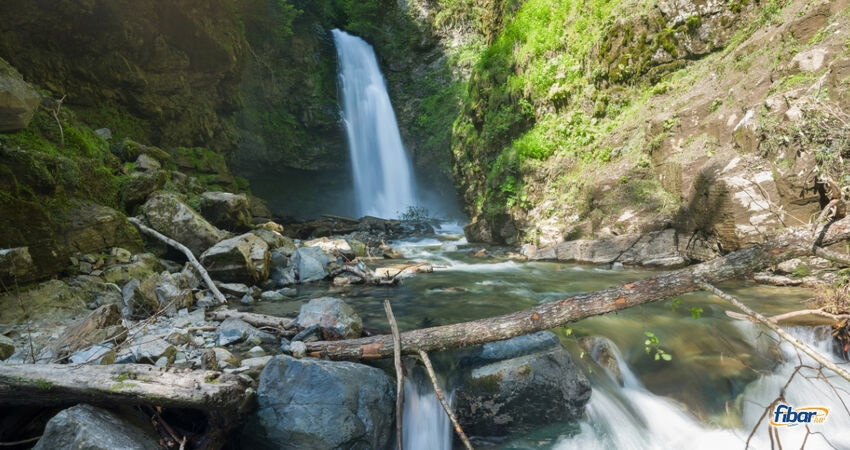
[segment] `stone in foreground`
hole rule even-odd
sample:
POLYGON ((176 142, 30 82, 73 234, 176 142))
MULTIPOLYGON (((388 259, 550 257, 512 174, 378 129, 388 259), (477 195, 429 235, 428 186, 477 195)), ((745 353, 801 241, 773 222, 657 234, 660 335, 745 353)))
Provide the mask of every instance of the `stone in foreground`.
POLYGON ((88 405, 82 404, 61 411, 48 422, 43 435, 33 449, 38 450, 58 450, 65 449, 110 450, 118 449, 127 450, 156 450, 160 448, 155 438, 137 426, 126 421, 110 411, 88 405))
POLYGON ((467 371, 463 374, 455 394, 455 403, 459 420, 466 433, 479 436, 503 436, 555 422, 575 420, 582 415, 591 393, 590 383, 581 371, 577 368, 568 352, 562 347, 557 337, 552 332, 545 331, 534 334, 486 344, 476 351, 473 357, 467 361, 467 371))
POLYGON ((388 449, 391 443, 394 421, 394 386, 389 377, 377 368, 350 362, 333 362, 309 358, 297 359, 287 356, 277 356, 270 360, 261 374, 257 394, 259 408, 242 434, 242 448, 265 449, 388 449))

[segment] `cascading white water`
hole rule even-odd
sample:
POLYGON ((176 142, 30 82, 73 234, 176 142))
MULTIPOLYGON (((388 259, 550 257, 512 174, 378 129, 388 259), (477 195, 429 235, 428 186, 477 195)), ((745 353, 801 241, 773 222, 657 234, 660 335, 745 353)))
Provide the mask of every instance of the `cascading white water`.
POLYGON ((410 163, 402 141, 385 82, 372 47, 362 39, 335 28, 332 32, 337 50, 339 65, 339 80, 343 102, 343 118, 347 134, 354 181, 355 195, 360 215, 370 215, 386 218, 396 218, 410 207, 416 205, 414 181, 410 163))
MULTIPOLYGON (((816 368, 816 363, 804 355, 800 355, 790 344, 784 342, 779 346, 786 360, 773 372, 751 383, 742 394, 743 403, 740 413, 741 427, 732 430, 703 424, 672 400, 653 394, 644 388, 616 351, 620 369, 624 379, 624 386, 613 390, 595 387, 588 405, 586 418, 581 421, 579 434, 563 438, 555 445, 556 450, 632 449, 639 450, 743 448, 765 409, 779 394, 800 363, 816 368)), ((824 425, 813 426, 812 432, 828 431, 829 442, 824 434, 812 434, 807 437, 805 428, 799 426, 780 429, 779 434, 783 448, 800 448, 805 441, 805 449, 850 448, 850 434, 840 431, 850 429, 850 417, 845 412, 844 406, 850 399, 850 383, 824 371, 833 387, 826 383, 814 370, 802 369, 785 391, 785 402, 796 406, 811 405, 826 406, 832 411, 824 425)), ((790 330, 796 337, 826 355, 832 355, 832 339, 820 337, 811 329, 798 328, 790 330)), ((772 448, 767 432, 768 423, 763 420, 750 441, 750 449, 772 448)), ((764 343, 766 338, 755 324, 743 324, 754 341, 764 343)))
MULTIPOLYGON (((449 420, 430 384, 424 381, 424 377, 410 377, 405 380, 404 396, 403 429, 403 442, 405 450, 452 450, 452 433, 449 420)), ((451 394, 446 400, 451 403, 451 394)))

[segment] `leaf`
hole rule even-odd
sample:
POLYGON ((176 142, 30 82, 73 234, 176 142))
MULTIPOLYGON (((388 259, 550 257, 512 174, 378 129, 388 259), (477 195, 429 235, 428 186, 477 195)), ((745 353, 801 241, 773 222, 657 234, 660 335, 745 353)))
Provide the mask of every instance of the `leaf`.
POLYGON ((701 316, 704 310, 700 307, 692 307, 691 310, 691 314, 693 319, 696 320, 700 319, 701 316))
POLYGON ((644 344, 646 345, 644 346, 649 346, 651 343, 652 342, 648 339, 646 339, 644 344))
POLYGON ((672 359, 672 355, 665 353, 661 355, 661 358, 666 361, 671 361, 672 359))
POLYGON ((660 354, 658 353, 656 353, 654 358, 656 361, 659 360, 660 356, 660 354))
POLYGON ((647 331, 645 333, 646 336, 651 338, 655 337, 654 333, 647 331))

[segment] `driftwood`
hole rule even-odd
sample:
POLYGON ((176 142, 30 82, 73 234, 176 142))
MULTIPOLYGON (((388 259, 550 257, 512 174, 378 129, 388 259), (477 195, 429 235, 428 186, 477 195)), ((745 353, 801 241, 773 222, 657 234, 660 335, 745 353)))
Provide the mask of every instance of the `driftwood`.
MULTIPOLYGON (((826 311, 822 308, 818 309, 809 309, 793 311, 768 317, 769 321, 776 323, 788 321, 798 320, 802 318, 808 318, 817 317, 823 319, 823 322, 833 324, 846 319, 850 319, 850 314, 833 314, 826 311)), ((738 313, 731 311, 726 311, 726 315, 734 319, 743 320, 756 321, 750 315, 738 313)))
POLYGON ((253 326, 260 328, 270 328, 275 330, 280 335, 288 337, 294 336, 297 332, 295 328, 295 322, 293 319, 248 312, 241 312, 229 309, 220 309, 210 312, 210 318, 217 321, 223 321, 229 318, 237 318, 253 326))
MULTIPOLYGON (((740 250, 714 260, 603 290, 581 294, 507 315, 461 323, 409 331, 401 334, 402 352, 415 355, 419 350, 430 351, 484 344, 552 328, 585 318, 660 300, 700 289, 700 282, 715 283, 725 280, 742 277, 792 258, 812 255, 816 246, 828 246, 850 238, 850 218, 844 218, 833 223, 824 229, 817 238, 813 238, 810 231, 789 230, 770 242, 740 250)), ((392 336, 380 335, 371 337, 339 341, 323 341, 307 343, 307 351, 329 359, 344 360, 367 360, 389 357, 394 353, 392 336)))
POLYGON ((384 308, 391 328, 394 346, 394 363, 397 381, 396 414, 396 428, 397 446, 399 450, 403 450, 403 416, 404 394, 404 369, 401 357, 400 334, 389 300, 385 298, 384 303, 384 308))
POLYGON ((706 290, 711 292, 730 303, 758 322, 775 332, 783 339, 787 341, 820 364, 850 382, 850 372, 838 366, 822 355, 777 325, 776 322, 751 309, 734 297, 720 290, 714 286, 708 283, 701 283, 701 286, 706 290))
POLYGON ((360 220, 358 219, 347 217, 329 214, 322 214, 322 216, 326 218, 343 222, 354 223, 360 223, 360 220))
POLYGON ((214 283, 206 270, 195 257, 191 250, 184 245, 177 241, 172 239, 145 225, 137 218, 132 217, 127 219, 142 231, 175 248, 182 252, 187 258, 190 263, 198 272, 202 277, 209 290, 219 304, 226 304, 227 300, 214 283))
POLYGON ((18 365, 0 365, 0 405, 32 405, 47 406, 72 404, 82 402, 96 404, 144 404, 164 407, 187 408, 209 411, 238 412, 246 405, 251 396, 248 386, 240 377, 217 372, 168 369, 142 364, 100 365, 22 364, 18 365))
POLYGON ((346 264, 339 268, 337 273, 345 272, 350 273, 362 279, 365 284, 374 285, 396 285, 401 280, 396 277, 383 277, 377 276, 368 269, 357 264, 350 265, 346 264))
POLYGON ((435 393, 453 425, 454 429, 456 433, 463 443, 466 449, 473 450, 471 444, 468 438, 462 429, 456 417, 453 413, 450 406, 444 396, 440 387, 430 360, 426 352, 419 350, 418 353, 426 368, 427 372, 435 390, 435 393))

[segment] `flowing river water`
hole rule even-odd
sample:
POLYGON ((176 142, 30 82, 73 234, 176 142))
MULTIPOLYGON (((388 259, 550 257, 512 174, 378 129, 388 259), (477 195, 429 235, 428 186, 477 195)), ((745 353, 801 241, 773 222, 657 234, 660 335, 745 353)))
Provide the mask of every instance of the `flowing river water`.
MULTIPOLYGON (((742 448, 766 407, 777 398, 798 365, 818 366, 786 343, 779 345, 775 337, 756 324, 730 319, 724 312, 731 307, 720 299, 701 291, 688 295, 585 320, 554 330, 592 383, 593 392, 584 418, 576 423, 557 423, 500 441, 478 441, 479 446, 498 448, 617 449, 742 448), (584 337, 600 337, 607 341, 615 354, 620 374, 618 382, 577 343, 584 337), (660 347, 672 356, 671 361, 656 360, 645 352, 645 331, 657 335, 660 347), (692 317, 692 308, 702 308, 699 319, 692 317)), ((651 275, 651 271, 565 264, 553 262, 523 262, 501 257, 474 258, 468 252, 481 246, 469 246, 460 235, 445 234, 432 238, 392 243, 411 261, 430 261, 435 267, 434 273, 409 276, 397 287, 352 286, 339 289, 325 285, 299 286, 299 301, 259 304, 256 309, 261 313, 280 314, 295 312, 304 300, 323 295, 340 295, 360 313, 366 327, 388 329, 382 305, 384 298, 390 299, 402 331, 505 314, 582 292, 595 290, 651 275)), ((809 437, 803 425, 779 430, 782 448, 800 448, 804 438, 808 449, 850 449, 850 385, 826 372, 819 377, 816 370, 803 367, 784 391, 786 403, 798 406, 826 406, 831 412, 825 424, 811 425, 809 437)), ((422 374, 413 373, 406 384, 405 435, 407 449, 449 449, 452 444, 451 427, 422 374)), ((724 284, 720 287, 767 315, 801 309, 810 289, 769 287, 741 281, 724 284)), ((802 327, 790 329, 796 336, 826 354, 833 355, 828 330, 802 327)), ((443 384, 449 383, 457 360, 451 353, 433 356, 443 384)), ((750 448, 771 448, 765 418, 750 442, 750 448)))

